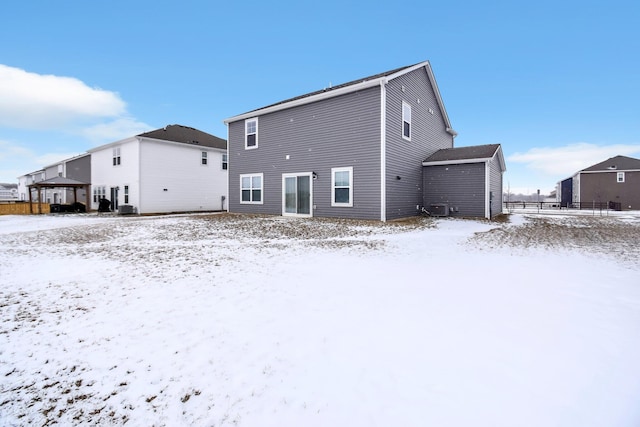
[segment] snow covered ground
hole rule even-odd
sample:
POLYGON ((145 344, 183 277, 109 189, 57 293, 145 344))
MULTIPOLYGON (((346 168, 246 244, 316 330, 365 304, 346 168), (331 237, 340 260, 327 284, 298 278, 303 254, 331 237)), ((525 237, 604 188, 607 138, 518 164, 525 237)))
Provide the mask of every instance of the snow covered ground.
POLYGON ((640 213, 600 216, 513 214, 508 223, 424 218, 396 224, 232 215, 183 215, 156 217, 119 217, 91 215, 0 216, 0 425, 267 426, 640 426, 640 213))

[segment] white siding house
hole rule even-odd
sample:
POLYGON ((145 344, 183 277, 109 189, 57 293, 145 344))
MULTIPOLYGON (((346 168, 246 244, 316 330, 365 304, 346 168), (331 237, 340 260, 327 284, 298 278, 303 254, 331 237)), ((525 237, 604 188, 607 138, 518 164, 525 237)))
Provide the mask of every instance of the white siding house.
POLYGON ((177 125, 171 125, 166 127, 91 149, 91 179, 93 195, 92 207, 97 209, 100 198, 104 196, 112 202, 112 209, 123 212, 132 211, 141 214, 225 210, 227 196, 226 141, 193 128, 177 125))

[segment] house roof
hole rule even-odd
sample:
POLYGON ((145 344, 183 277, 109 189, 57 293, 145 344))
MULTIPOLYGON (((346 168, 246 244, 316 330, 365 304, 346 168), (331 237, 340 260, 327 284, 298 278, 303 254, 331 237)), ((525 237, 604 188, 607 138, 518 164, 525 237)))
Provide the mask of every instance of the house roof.
POLYGON ((621 171, 636 170, 640 170, 640 159, 637 159, 629 157, 619 155, 616 156, 582 170, 580 172, 621 171))
POLYGON ((422 162, 424 166, 448 164, 456 164, 481 162, 489 160, 498 155, 503 172, 506 168, 500 144, 488 144, 486 145, 470 146, 453 148, 441 149, 437 151, 422 162))
POLYGON ((394 79, 417 69, 424 67, 428 75, 434 91, 439 106, 442 112, 447 131, 451 134, 455 136, 456 132, 453 130, 432 71, 429 61, 425 61, 419 63, 394 69, 327 88, 291 98, 250 111, 224 120, 225 124, 249 118, 256 116, 290 108, 353 92, 375 86, 387 83, 394 79))
POLYGON ((30 184, 29 187, 35 186, 38 187, 45 187, 49 186, 56 187, 65 187, 63 186, 75 187, 89 185, 89 183, 87 183, 64 177, 57 176, 45 180, 39 181, 33 184, 30 184))
POLYGON ((136 135, 142 137, 182 143, 222 149, 227 149, 227 144, 226 140, 217 137, 194 128, 176 124, 174 125, 169 125, 162 128, 136 135))

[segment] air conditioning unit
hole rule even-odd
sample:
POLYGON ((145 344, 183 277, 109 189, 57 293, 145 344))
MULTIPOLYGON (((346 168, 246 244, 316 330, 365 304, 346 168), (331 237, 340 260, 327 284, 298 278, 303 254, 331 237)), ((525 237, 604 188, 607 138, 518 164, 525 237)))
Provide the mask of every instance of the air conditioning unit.
POLYGON ((118 209, 118 213, 122 215, 128 214, 132 214, 136 213, 136 208, 131 205, 119 205, 118 209))
POLYGON ((430 207, 430 215, 436 217, 445 217, 449 215, 449 209, 448 204, 440 203, 442 204, 431 204, 430 207))

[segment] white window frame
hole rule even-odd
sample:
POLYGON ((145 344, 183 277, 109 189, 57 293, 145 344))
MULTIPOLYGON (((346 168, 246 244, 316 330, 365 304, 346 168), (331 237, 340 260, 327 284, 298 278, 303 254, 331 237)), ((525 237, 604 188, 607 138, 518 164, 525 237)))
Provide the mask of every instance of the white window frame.
POLYGON ((130 189, 129 185, 124 185, 124 204, 129 204, 129 189, 130 189))
POLYGON ((341 167, 337 168, 331 168, 331 207, 353 207, 353 195, 354 197, 353 188, 354 188, 353 181, 353 167, 341 167), (336 188, 349 188, 349 201, 345 203, 335 202, 335 192, 336 188), (349 172, 349 186, 344 186, 336 187, 336 183, 335 178, 336 172, 349 172))
POLYGON ((208 164, 208 155, 207 151, 202 151, 201 154, 201 165, 203 166, 207 166, 208 164))
POLYGON ((222 170, 228 170, 228 154, 223 152, 221 162, 221 166, 222 170))
POLYGON ((253 118, 245 119, 244 126, 244 131, 245 149, 249 150, 250 149, 254 149, 258 148, 258 127, 259 125, 257 116, 253 118), (255 145, 248 145, 248 140, 250 135, 255 135, 255 145), (255 122, 255 129, 252 133, 248 131, 247 127, 251 122, 255 122))
POLYGON ((412 131, 412 108, 411 104, 407 103, 406 101, 402 101, 402 127, 401 125, 402 138, 408 141, 411 141, 412 131), (407 137, 405 134, 405 123, 408 123, 409 127, 409 134, 407 137), (405 112, 407 107, 409 114, 407 119, 405 112))
POLYGON ((120 147, 116 147, 114 148, 113 149, 112 164, 113 166, 117 166, 121 165, 121 154, 120 147))
POLYGON ((264 204, 264 173, 255 173, 253 174, 240 174, 240 192, 239 196, 240 204, 264 204), (260 177, 261 186, 259 187, 261 194, 260 201, 253 201, 253 191, 257 189, 253 187, 253 177, 260 177), (250 178, 250 186, 248 189, 250 192, 250 201, 243 201, 242 197, 242 193, 244 189, 243 186, 243 178, 250 178))
POLYGON ((624 183, 625 181, 625 172, 617 172, 616 182, 619 183, 624 183))

